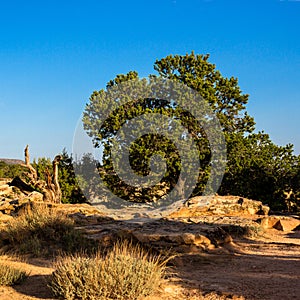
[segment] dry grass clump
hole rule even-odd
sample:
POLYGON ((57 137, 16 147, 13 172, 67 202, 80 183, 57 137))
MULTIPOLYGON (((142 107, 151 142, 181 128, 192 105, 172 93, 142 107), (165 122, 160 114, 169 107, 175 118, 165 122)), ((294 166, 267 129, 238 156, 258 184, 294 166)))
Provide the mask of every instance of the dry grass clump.
POLYGON ((8 223, 5 229, 5 234, 8 240, 8 248, 16 253, 25 254, 29 253, 35 256, 54 254, 59 251, 74 252, 91 247, 92 241, 87 240, 75 227, 74 221, 63 213, 53 208, 49 207, 45 204, 34 205, 25 207, 20 214, 8 223))
POLYGON ((19 284, 25 280, 28 276, 28 274, 24 271, 20 270, 5 264, 0 264, 0 285, 10 286, 12 285, 19 284))
POLYGON ((80 254, 62 257, 56 262, 55 267, 56 271, 53 273, 49 285, 55 296, 69 300, 73 299, 90 300, 105 300, 116 299, 120 300, 131 299, 140 299, 153 293, 157 290, 162 283, 166 270, 166 264, 169 259, 163 259, 159 256, 153 256, 146 252, 139 246, 126 242, 120 243, 119 241, 114 247, 106 256, 102 255, 99 251, 91 257, 84 254, 80 254))

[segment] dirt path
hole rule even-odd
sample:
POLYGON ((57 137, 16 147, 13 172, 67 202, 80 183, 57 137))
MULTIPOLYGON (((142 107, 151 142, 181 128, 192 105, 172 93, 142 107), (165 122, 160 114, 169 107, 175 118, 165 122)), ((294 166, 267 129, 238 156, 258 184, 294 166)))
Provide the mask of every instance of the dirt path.
POLYGON ((33 259, 27 260, 5 256, 0 256, 0 262, 9 264, 19 269, 21 269, 29 273, 30 275, 26 280, 26 281, 19 285, 15 285, 14 287, 6 287, 0 286, 0 300, 19 300, 23 299, 27 300, 40 299, 53 299, 51 293, 47 287, 46 281, 48 277, 53 271, 51 267, 51 263, 49 261, 42 259, 33 259))
MULTIPOLYGON (((242 239, 238 240, 226 249, 215 250, 210 253, 189 253, 175 259, 174 264, 176 265, 177 277, 172 279, 169 284, 165 286, 164 292, 156 297, 149 298, 149 300, 194 299, 220 299, 279 300, 300 299, 300 233, 284 234, 275 230, 271 230, 262 237, 251 239, 242 239), (206 297, 201 296, 202 292, 206 297)), ((30 277, 21 285, 9 288, 0 287, 0 299, 7 300, 12 299, 16 300, 51 299, 51 294, 45 285, 45 280, 52 272, 48 261, 40 260, 28 260, 27 263, 13 261, 9 262, 31 272, 30 277)), ((8 261, 8 257, 1 257, 2 260, 8 261)))
POLYGON ((247 248, 251 250, 239 254, 217 255, 210 255, 203 257, 199 260, 199 256, 191 257, 186 257, 181 268, 181 277, 192 285, 197 286, 204 292, 217 291, 226 294, 232 294, 241 295, 248 299, 266 300, 273 299, 300 299, 300 246, 288 246, 284 244, 259 244, 255 243, 251 244, 245 243, 240 243, 240 249, 247 248))

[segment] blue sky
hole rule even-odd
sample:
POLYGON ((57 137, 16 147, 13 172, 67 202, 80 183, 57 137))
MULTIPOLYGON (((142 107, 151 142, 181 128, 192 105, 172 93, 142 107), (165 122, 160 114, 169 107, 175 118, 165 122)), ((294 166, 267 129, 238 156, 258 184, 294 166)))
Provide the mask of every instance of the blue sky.
POLYGON ((256 120, 256 129, 268 132, 274 142, 281 145, 291 143, 295 145, 296 153, 300 153, 299 115, 300 107, 300 1, 257 0, 209 0, 95 1, 90 0, 80 1, 12 1, 0 1, 0 158, 23 158, 23 150, 26 144, 30 145, 32 157, 53 157, 65 147, 70 151, 74 132, 77 122, 91 93, 105 87, 106 82, 118 75, 135 69, 142 77, 154 72, 153 65, 155 60, 171 54, 185 54, 193 50, 200 54, 211 53, 210 62, 215 63, 223 75, 238 77, 243 92, 250 94, 247 110, 256 120))

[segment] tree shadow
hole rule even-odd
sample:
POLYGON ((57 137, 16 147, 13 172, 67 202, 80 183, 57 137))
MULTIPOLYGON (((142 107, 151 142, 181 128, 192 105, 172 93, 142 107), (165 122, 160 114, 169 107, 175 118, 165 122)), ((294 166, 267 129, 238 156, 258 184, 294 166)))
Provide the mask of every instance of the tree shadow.
POLYGON ((198 288, 206 293, 215 292, 221 293, 227 295, 241 295, 248 299, 266 300, 285 299, 299 299, 300 289, 299 281, 300 277, 300 258, 287 258, 259 255, 248 254, 240 255, 219 255, 210 254, 203 263, 203 258, 199 259, 202 255, 186 255, 182 257, 182 261, 179 270, 179 276, 183 287, 191 288, 192 287, 198 288))
POLYGON ((13 286, 15 287, 13 288, 19 293, 27 296, 50 300, 55 299, 52 294, 50 289, 48 288, 47 283, 50 277, 50 275, 32 275, 27 278, 22 284, 13 286))
POLYGON ((286 235, 288 237, 294 239, 300 239, 300 224, 298 227, 286 235))

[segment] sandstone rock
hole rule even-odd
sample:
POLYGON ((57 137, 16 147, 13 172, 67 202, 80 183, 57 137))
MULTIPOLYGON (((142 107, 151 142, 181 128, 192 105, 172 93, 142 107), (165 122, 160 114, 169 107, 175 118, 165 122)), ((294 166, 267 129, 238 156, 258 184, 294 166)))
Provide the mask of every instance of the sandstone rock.
POLYGON ((266 229, 269 229, 273 228, 281 231, 285 231, 288 232, 294 230, 299 226, 300 226, 300 220, 292 217, 280 216, 270 216, 262 219, 261 222, 262 227, 266 229))
POLYGON ((143 223, 137 223, 104 219, 98 218, 98 224, 94 224, 77 227, 89 237, 98 241, 102 245, 108 246, 111 245, 119 239, 125 238, 142 244, 146 247, 156 250, 167 249, 173 249, 174 251, 182 253, 209 250, 219 247, 232 242, 231 236, 223 229, 214 225, 186 223, 176 220, 162 219, 154 220, 143 223))
POLYGON ((109 220, 111 220, 111 218, 101 215, 100 213, 92 215, 84 215, 86 214, 79 212, 75 212, 77 213, 68 213, 68 216, 72 218, 75 222, 77 224, 82 226, 83 225, 96 225, 102 222, 106 219, 109 220))
POLYGON ((15 204, 16 205, 18 200, 14 200, 5 198, 4 197, 0 203, 0 212, 6 214, 10 214, 12 210, 13 212, 15 208, 15 204))
POLYGON ((102 212, 93 206, 89 204, 85 203, 79 204, 56 204, 52 203, 51 206, 63 211, 68 214, 74 214, 78 213, 83 215, 84 216, 90 216, 94 215, 101 216, 105 216, 102 212))
POLYGON ((276 223, 278 222, 278 218, 274 217, 265 217, 261 219, 260 218, 260 223, 263 228, 265 229, 269 229, 273 228, 276 223))
POLYGON ((187 200, 184 207, 181 208, 177 211, 171 214, 170 217, 176 217, 174 218, 183 217, 192 217, 192 218, 201 216, 206 215, 215 215, 222 216, 227 215, 231 216, 246 215, 267 215, 269 211, 269 207, 262 204, 262 202, 239 197, 237 196, 220 196, 216 196, 208 197, 197 196, 187 200))
POLYGON ((13 193, 13 191, 12 187, 11 187, 7 184, 2 184, 4 185, 0 185, 0 196, 8 195, 13 193))
POLYGON ((13 218, 12 216, 5 214, 1 212, 0 213, 0 223, 3 224, 1 223, 6 223, 12 220, 13 218))
POLYGON ((13 179, 7 178, 0 178, 0 186, 5 185, 11 181, 13 179))
MULTIPOLYGON (((124 221, 118 221, 106 216, 96 208, 88 204, 60 204, 48 203, 49 207, 53 207, 64 212, 75 220, 77 228, 87 235, 90 238, 99 241, 99 245, 109 246, 120 239, 127 239, 141 243, 145 246, 155 250, 170 249, 182 253, 193 252, 191 253, 206 251, 216 248, 220 248, 232 243, 232 238, 230 234, 231 227, 242 227, 258 225, 255 221, 260 213, 268 213, 268 208, 263 206, 261 202, 233 196, 227 197, 216 196, 210 199, 206 197, 196 197, 189 199, 183 207, 166 218, 154 219, 142 219, 128 222, 124 221)), ((0 202, 0 212, 13 214, 30 203, 43 203, 41 193, 34 192, 26 197, 13 200, 8 198, 0 202)))
POLYGON ((299 226, 300 222, 299 220, 292 218, 283 218, 279 220, 278 221, 278 222, 272 227, 278 230, 285 231, 287 231, 288 232, 293 230, 299 226))
POLYGON ((36 191, 34 191, 30 193, 25 199, 25 201, 28 200, 38 202, 43 202, 43 194, 40 193, 36 191))
POLYGON ((31 203, 31 198, 22 198, 11 200, 13 199, 4 198, 0 203, 0 212, 10 215, 14 215, 21 209, 29 203, 31 203))

